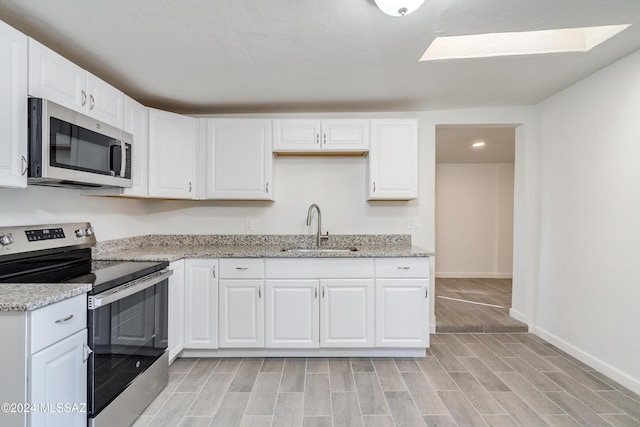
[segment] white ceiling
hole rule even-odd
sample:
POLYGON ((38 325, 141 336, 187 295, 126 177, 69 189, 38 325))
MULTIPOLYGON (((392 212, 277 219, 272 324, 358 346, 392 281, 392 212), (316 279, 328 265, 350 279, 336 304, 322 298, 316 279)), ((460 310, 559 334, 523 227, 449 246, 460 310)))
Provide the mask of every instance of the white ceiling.
POLYGON ((471 126, 459 125, 453 126, 437 125, 436 130, 436 163, 515 163, 515 126, 471 126), (483 147, 473 147, 472 143, 481 141, 486 143, 483 147))
POLYGON ((403 111, 534 104, 618 59, 640 48, 640 0, 427 0, 419 10, 403 18, 392 18, 379 11, 371 0, 50 0, 0 0, 0 18, 69 58, 149 106, 189 113, 289 111, 403 111), (435 36, 618 24, 634 24, 622 33, 585 54, 577 53, 417 63, 423 52, 435 36))

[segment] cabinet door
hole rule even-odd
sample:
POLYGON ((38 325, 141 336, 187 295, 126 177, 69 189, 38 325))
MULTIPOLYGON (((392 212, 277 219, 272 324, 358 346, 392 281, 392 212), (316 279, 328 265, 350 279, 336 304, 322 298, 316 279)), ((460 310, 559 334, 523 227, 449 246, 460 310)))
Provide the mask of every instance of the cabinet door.
POLYGON ((185 336, 184 349, 216 349, 218 345, 218 281, 217 276, 218 260, 206 259, 186 259, 185 264, 185 336))
POLYGON ((86 90, 88 98, 86 106, 86 114, 120 129, 124 129, 124 106, 125 98, 124 93, 88 72, 86 72, 86 90))
POLYGON ((376 279, 376 320, 375 324, 376 338, 375 343, 377 347, 396 347, 400 348, 415 347, 426 348, 429 344, 428 286, 429 282, 425 279, 376 279))
POLYGON ((264 347, 264 305, 263 280, 220 280, 219 289, 220 312, 219 317, 220 324, 219 331, 219 348, 255 348, 264 347))
POLYGON ((321 150, 321 121, 310 119, 289 119, 285 120, 273 120, 273 152, 302 152, 317 151, 321 150))
POLYGON ((132 187, 124 189, 122 194, 126 196, 139 197, 146 197, 148 194, 148 176, 149 154, 149 109, 129 97, 125 97, 124 112, 124 130, 129 133, 133 134, 132 155, 132 187))
POLYGON ((319 280, 267 280, 266 285, 266 309, 265 324, 266 348, 319 348, 319 280))
POLYGON ((168 286, 168 347, 169 362, 172 362, 184 348, 185 332, 185 281, 184 260, 170 263, 170 267, 174 273, 169 277, 168 286))
POLYGON ((149 197, 188 199, 194 198, 195 188, 195 167, 196 163, 195 154, 197 131, 197 119, 155 109, 149 109, 149 197))
POLYGON ((207 198, 213 199, 260 200, 272 200, 272 171, 271 122, 267 120, 233 119, 226 120, 211 119, 207 120, 207 198))
POLYGON ((31 356, 30 367, 30 381, 29 402, 37 405, 38 411, 30 413, 30 426, 36 426, 85 427, 87 422, 86 416, 87 382, 87 366, 84 355, 87 342, 87 329, 83 330, 31 356), (56 404, 64 404, 77 405, 77 411, 56 411, 56 404), (46 410, 44 405, 49 405, 50 410, 46 410))
POLYGON ((88 95, 86 91, 86 77, 85 70, 35 40, 30 38, 28 43, 29 47, 29 96, 45 98, 80 113, 85 113, 85 107, 88 102, 88 95))
POLYGON ((374 284, 373 279, 324 279, 319 282, 322 287, 320 341, 321 347, 374 347, 374 284))
POLYGON ((369 151, 369 146, 370 120, 350 119, 332 119, 322 121, 322 149, 329 151, 369 151))
POLYGON ((381 119, 379 120, 371 120, 371 146, 369 154, 369 200, 410 200, 418 198, 418 156, 417 119, 381 119))
POLYGON ((27 36, 0 21, 0 56, 2 60, 0 64, 0 187, 26 188, 27 182, 27 36))

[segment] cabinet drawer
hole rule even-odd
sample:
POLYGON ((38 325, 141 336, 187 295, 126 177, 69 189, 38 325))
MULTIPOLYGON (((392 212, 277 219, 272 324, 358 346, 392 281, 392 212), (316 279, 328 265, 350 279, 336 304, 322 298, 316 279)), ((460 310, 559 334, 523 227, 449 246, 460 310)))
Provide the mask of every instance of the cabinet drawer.
POLYGON ((31 348, 30 353, 33 354, 87 327, 86 313, 87 311, 87 299, 86 294, 82 294, 75 297, 55 303, 45 307, 35 310, 30 313, 30 340, 31 348))
POLYGON ((307 258, 305 259, 267 259, 265 269, 267 278, 290 279, 314 279, 324 278, 328 279, 335 278, 373 278, 374 268, 372 259, 329 259, 307 258))
POLYGON ((220 277, 221 279, 230 278, 248 278, 259 279, 264 277, 263 259, 253 258, 224 258, 219 260, 220 277))
POLYGON ((429 265, 428 258, 416 257, 417 258, 406 257, 401 258, 380 258, 375 260, 375 273, 377 278, 429 278, 429 265))

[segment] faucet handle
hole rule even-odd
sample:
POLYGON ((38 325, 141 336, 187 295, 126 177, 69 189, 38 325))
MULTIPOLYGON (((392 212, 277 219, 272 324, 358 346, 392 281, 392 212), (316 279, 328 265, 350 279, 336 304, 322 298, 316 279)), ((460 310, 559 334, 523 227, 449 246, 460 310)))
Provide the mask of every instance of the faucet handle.
POLYGON ((320 239, 323 241, 327 241, 329 238, 329 232, 327 231, 324 235, 320 235, 320 239))

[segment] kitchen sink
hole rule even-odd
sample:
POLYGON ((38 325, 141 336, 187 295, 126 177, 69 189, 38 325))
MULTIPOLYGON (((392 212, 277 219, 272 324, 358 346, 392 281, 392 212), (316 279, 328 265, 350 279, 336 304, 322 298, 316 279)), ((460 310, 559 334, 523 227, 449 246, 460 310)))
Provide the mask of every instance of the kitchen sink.
POLYGON ((311 253, 309 254, 318 253, 327 253, 329 254, 334 253, 338 254, 339 253, 347 253, 356 252, 359 250, 355 247, 351 247, 349 248, 286 248, 282 249, 282 252, 297 253, 311 253))

